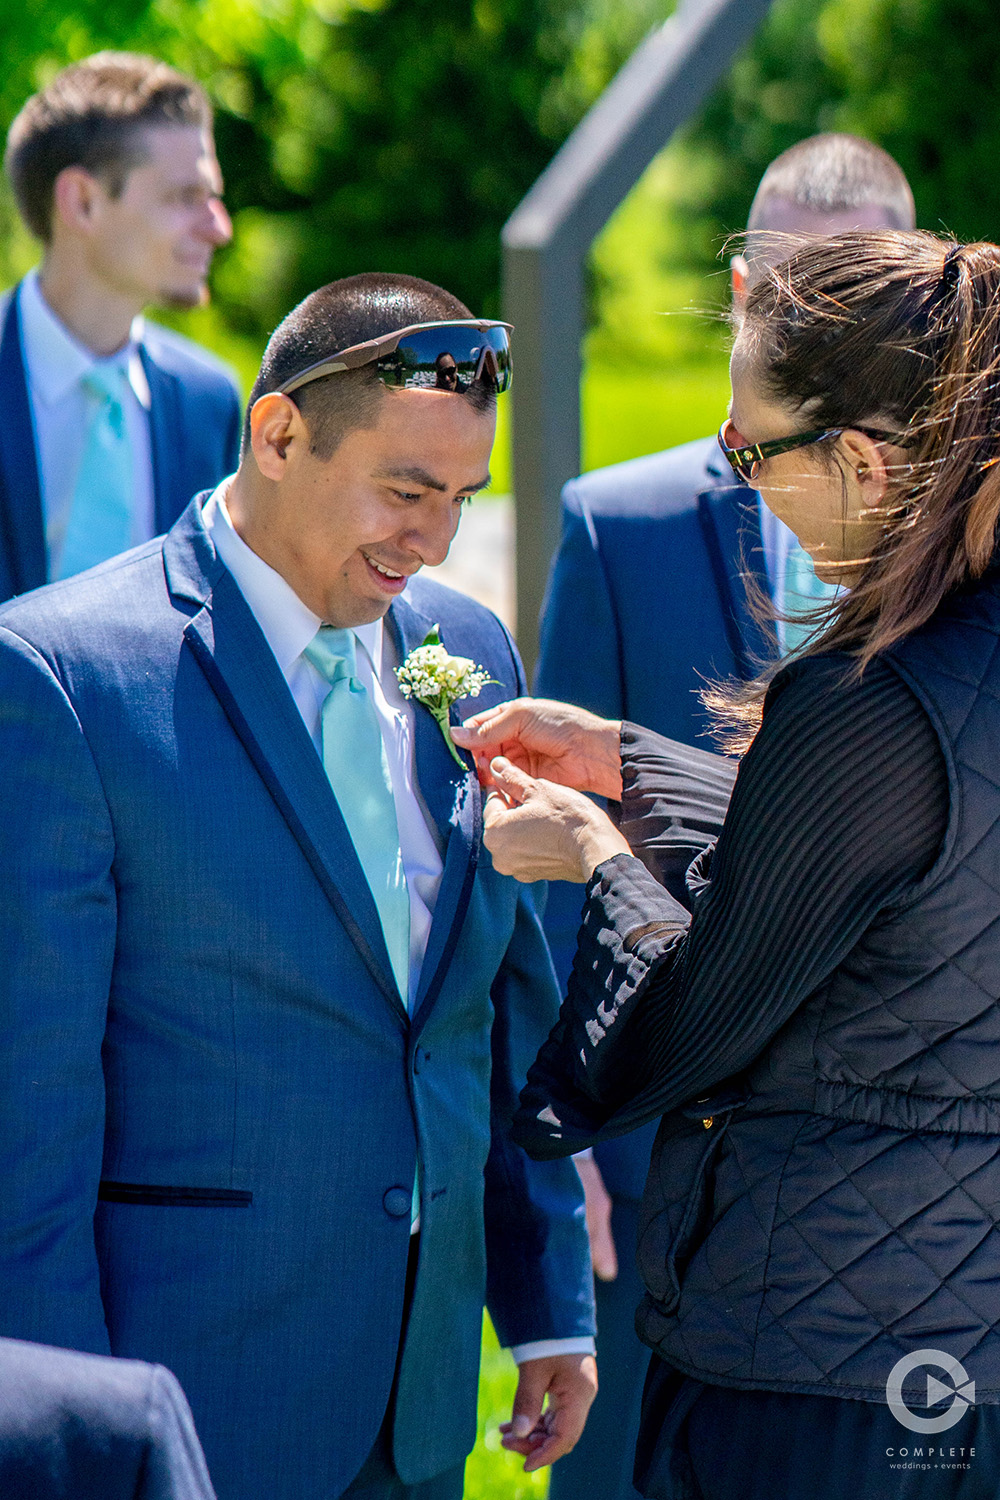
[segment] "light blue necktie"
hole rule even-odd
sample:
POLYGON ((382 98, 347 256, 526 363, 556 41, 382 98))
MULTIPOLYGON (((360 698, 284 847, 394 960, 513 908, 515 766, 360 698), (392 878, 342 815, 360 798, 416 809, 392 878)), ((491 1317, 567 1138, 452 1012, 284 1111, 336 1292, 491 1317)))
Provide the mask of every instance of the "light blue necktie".
POLYGON ((133 457, 124 410, 127 377, 120 365, 95 366, 80 382, 94 406, 61 548, 56 546, 51 568, 52 578, 67 578, 124 551, 131 545, 134 480, 133 457))
POLYGON ((785 653, 790 653, 797 649, 823 626, 807 619, 799 620, 795 616, 804 615, 836 597, 840 587, 822 581, 816 576, 811 557, 798 542, 792 542, 789 547, 785 563, 783 613, 789 617, 782 622, 782 635, 785 653))
POLYGON ((405 1006, 409 997, 409 903, 389 769, 378 721, 368 693, 356 675, 356 639, 352 630, 323 626, 303 653, 332 687, 322 706, 321 723, 323 764, 376 903, 393 972, 405 1006))

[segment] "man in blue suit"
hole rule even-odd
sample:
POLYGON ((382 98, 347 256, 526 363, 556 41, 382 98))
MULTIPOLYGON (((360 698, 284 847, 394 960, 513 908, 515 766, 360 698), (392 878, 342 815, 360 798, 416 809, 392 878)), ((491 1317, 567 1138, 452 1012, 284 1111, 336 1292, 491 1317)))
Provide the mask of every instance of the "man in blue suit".
POLYGON ((164 1367, 67 1351, 0 1338, 0 1492, 6 1500, 214 1500, 214 1494, 187 1402, 174 1376, 164 1367))
MULTIPOLYGON (((800 637, 794 620, 762 621, 754 598, 780 615, 806 610, 825 592, 792 534, 735 478, 714 436, 583 476, 563 491, 562 540, 553 564, 541 625, 541 650, 534 690, 540 695, 570 701, 609 717, 631 719, 687 744, 710 748, 711 723, 698 691, 714 679, 751 676, 774 651, 791 649, 800 637)), ((633 1500, 632 1463, 647 1353, 634 1334, 634 1313, 643 1293, 634 1258, 639 1208, 656 1124, 586 1153, 578 1164, 585 1185, 596 1277, 601 1390, 582 1441, 553 1471, 550 1500, 633 1500)), ((854 228, 914 228, 913 197, 905 177, 891 156, 869 142, 842 133, 808 137, 777 158, 764 174, 749 214, 747 254, 732 261, 733 298, 737 313, 756 267, 786 257, 796 236, 832 234, 854 228)), ((551 885, 544 923, 559 977, 564 982, 571 965, 580 910, 579 887, 560 883, 551 885)))
POLYGON ((535 1468, 567 1451, 580 1433, 595 1383, 590 1271, 579 1183, 571 1163, 537 1166, 511 1145, 506 1130, 526 1068, 556 1014, 558 995, 531 891, 497 874, 481 844, 480 788, 425 705, 402 697, 394 672, 437 626, 445 649, 486 669, 486 705, 524 690, 521 666, 505 627, 475 603, 415 574, 444 560, 464 503, 487 481, 497 393, 508 377, 506 326, 474 323, 456 298, 416 278, 362 275, 314 292, 273 334, 255 387, 239 473, 196 499, 166 537, 0 610, 0 756, 7 800, 0 826, 0 1181, 0 1332, 163 1363, 177 1374, 189 1398, 220 1498, 457 1500, 475 1427, 482 1302, 521 1368, 508 1442, 535 1468), (436 379, 445 352, 454 366, 447 384, 436 379))
POLYGON ((22 218, 43 246, 42 263, 0 302, 0 393, 5 419, 0 430, 0 600, 72 574, 168 529, 197 490, 216 483, 236 466, 241 406, 232 379, 217 361, 186 339, 141 319, 149 302, 186 308, 204 301, 211 255, 231 238, 212 137, 212 108, 198 84, 151 58, 104 52, 65 70, 25 104, 9 130, 5 162, 22 218))

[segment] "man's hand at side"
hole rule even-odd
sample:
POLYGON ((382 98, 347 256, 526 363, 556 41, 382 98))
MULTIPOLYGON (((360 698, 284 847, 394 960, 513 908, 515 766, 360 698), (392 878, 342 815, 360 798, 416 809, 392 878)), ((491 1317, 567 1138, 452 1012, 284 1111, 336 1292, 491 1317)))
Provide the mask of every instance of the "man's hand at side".
POLYGON ((502 1447, 525 1455, 524 1470, 530 1472, 553 1463, 571 1450, 580 1437, 597 1390, 597 1367, 594 1355, 575 1353, 525 1361, 519 1368, 519 1379, 513 1405, 511 1423, 500 1424, 502 1447))
POLYGON ((605 1283, 615 1280, 618 1274, 618 1261, 611 1223, 612 1200, 591 1150, 575 1154, 574 1161, 585 1193, 586 1219, 594 1276, 605 1283))

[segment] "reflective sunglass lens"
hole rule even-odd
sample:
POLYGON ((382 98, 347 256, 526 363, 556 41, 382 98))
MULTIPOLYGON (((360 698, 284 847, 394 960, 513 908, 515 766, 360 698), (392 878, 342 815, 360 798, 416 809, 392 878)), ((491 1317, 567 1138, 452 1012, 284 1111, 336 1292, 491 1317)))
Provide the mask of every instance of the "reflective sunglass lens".
POLYGON ((409 336, 391 353, 377 362, 382 379, 393 385, 419 388, 464 391, 473 380, 481 379, 492 385, 498 394, 510 385, 511 368, 509 343, 505 329, 447 328, 422 330, 409 336))

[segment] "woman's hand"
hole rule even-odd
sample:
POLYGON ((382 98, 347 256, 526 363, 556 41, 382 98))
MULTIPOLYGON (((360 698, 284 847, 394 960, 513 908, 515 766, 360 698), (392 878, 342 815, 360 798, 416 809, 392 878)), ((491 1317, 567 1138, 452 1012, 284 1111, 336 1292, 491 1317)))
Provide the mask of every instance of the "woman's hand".
POLYGON ((621 798, 620 743, 621 722, 602 719, 588 711, 552 700, 520 698, 473 716, 451 730, 455 743, 472 752, 480 780, 485 787, 494 784, 489 765, 495 757, 502 756, 533 778, 544 778, 552 782, 616 800, 621 798))
POLYGON ((499 872, 527 883, 539 880, 564 880, 577 883, 586 882, 599 864, 617 854, 631 852, 628 844, 604 812, 581 793, 544 779, 535 779, 502 757, 491 762, 490 771, 493 788, 484 808, 484 841, 499 872))

